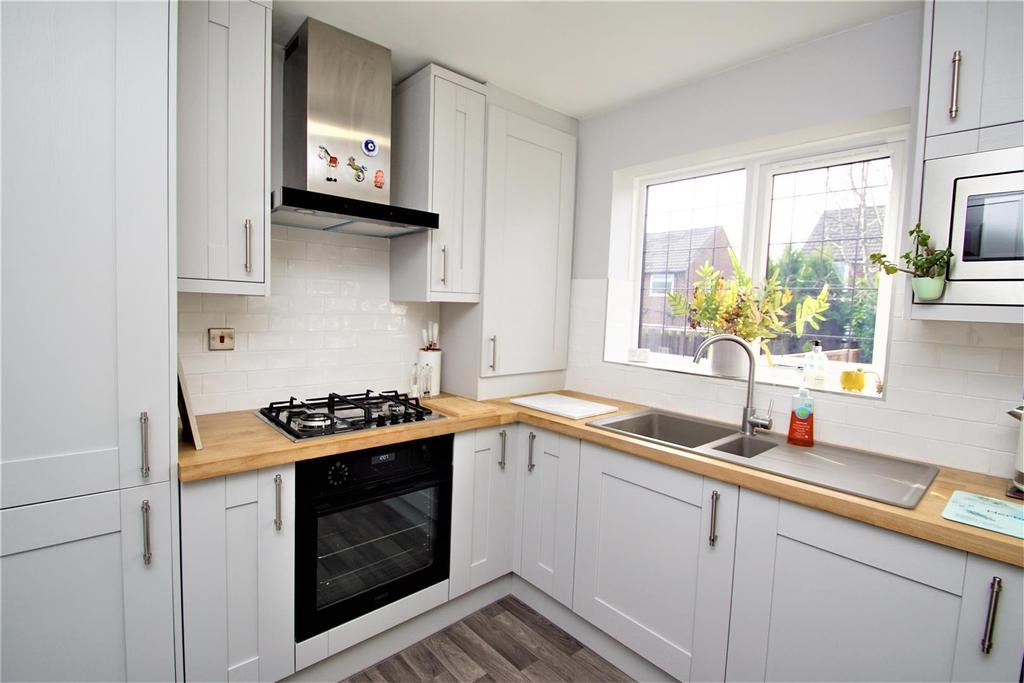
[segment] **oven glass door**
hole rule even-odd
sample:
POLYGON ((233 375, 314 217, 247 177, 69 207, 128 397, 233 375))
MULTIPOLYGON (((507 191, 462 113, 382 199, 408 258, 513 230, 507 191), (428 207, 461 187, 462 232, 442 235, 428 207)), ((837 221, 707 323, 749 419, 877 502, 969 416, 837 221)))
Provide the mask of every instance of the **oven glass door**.
POLYGON ((319 516, 317 520, 317 560, 316 609, 321 610, 429 568, 433 562, 437 541, 440 488, 436 485, 365 503, 352 508, 337 510, 319 516))
POLYGON ((954 254, 949 276, 949 280, 1024 280, 1024 172, 1010 172, 956 179, 950 241, 954 254))
POLYGON ((391 482, 374 490, 359 492, 357 496, 316 505, 297 533, 296 554, 296 636, 300 641, 379 608, 448 578, 450 561, 451 481, 443 478, 431 477, 402 482, 391 482))

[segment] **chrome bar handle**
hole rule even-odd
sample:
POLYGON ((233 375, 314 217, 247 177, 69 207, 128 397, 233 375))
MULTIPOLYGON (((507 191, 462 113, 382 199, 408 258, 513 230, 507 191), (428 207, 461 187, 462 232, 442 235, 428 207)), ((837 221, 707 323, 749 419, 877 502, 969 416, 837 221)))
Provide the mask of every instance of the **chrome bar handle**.
POLYGON ((492 370, 496 370, 496 358, 497 338, 495 334, 489 338, 492 343, 492 355, 491 362, 489 366, 492 370))
POLYGON ((528 472, 532 472, 535 468, 534 457, 534 443, 536 439, 536 434, 532 430, 529 434, 528 449, 528 472))
POLYGON ((983 638, 981 642, 981 649, 984 654, 990 654, 993 644, 993 635, 995 618, 998 607, 999 598, 1002 588, 1002 579, 999 577, 993 577, 990 586, 990 594, 983 638))
POLYGON ((144 565, 150 565, 152 559, 150 525, 150 505, 149 500, 143 500, 141 504, 141 508, 143 528, 143 559, 144 565))
POLYGON ((960 69, 962 58, 962 54, 960 50, 954 50, 952 57, 952 78, 951 101, 949 112, 950 119, 956 119, 959 111, 958 100, 960 69))
POLYGON ((709 545, 713 547, 716 545, 717 539, 717 509, 720 496, 719 492, 717 490, 713 490, 711 494, 710 526, 709 541, 709 545))
POLYGON ((448 270, 448 256, 447 245, 443 245, 441 248, 442 262, 442 272, 440 280, 442 284, 447 284, 448 280, 447 276, 448 270))
POLYGON ((251 273, 253 268, 252 257, 252 219, 245 219, 244 225, 245 227, 245 273, 251 273))
POLYGON ((149 446, 149 419, 147 411, 141 411, 139 419, 140 424, 141 452, 141 464, 140 468, 142 477, 147 479, 150 475, 149 446))
POLYGON ((282 485, 283 483, 281 474, 276 474, 274 478, 275 494, 275 514, 274 525, 276 530, 280 531, 283 525, 282 510, 282 485))
POLYGON ((505 471, 507 462, 506 456, 507 436, 507 431, 503 429, 499 433, 501 441, 501 457, 498 463, 501 469, 505 471))

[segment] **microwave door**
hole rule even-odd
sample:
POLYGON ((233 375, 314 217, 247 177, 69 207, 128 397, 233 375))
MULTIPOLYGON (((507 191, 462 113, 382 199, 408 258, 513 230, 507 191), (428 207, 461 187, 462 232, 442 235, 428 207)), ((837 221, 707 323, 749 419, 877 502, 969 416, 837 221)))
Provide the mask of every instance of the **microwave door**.
POLYGON ((1024 280, 1024 172, 1016 171, 988 175, 957 178, 955 182, 951 221, 950 244, 954 254, 948 279, 952 281, 967 281, 1024 280))

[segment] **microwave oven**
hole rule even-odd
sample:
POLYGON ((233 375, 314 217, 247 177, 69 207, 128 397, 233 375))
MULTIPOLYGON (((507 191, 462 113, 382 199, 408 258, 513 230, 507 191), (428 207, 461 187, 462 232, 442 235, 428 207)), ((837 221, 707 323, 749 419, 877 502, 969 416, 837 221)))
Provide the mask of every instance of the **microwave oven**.
POLYGON ((1009 148, 930 160, 925 163, 922 193, 921 222, 925 231, 931 234, 936 248, 951 248, 953 255, 946 277, 946 289, 940 300, 927 302, 914 300, 915 304, 940 306, 944 305, 1018 307, 1024 316, 1024 147, 1009 148))

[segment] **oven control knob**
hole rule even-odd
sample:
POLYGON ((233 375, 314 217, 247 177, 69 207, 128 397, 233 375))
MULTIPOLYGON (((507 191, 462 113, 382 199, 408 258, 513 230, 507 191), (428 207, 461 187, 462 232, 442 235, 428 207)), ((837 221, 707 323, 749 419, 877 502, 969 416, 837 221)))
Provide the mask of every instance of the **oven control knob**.
POLYGON ((376 427, 383 427, 387 425, 387 417, 382 413, 376 417, 376 427))
POLYGON ((330 486, 339 486, 345 483, 349 476, 349 469, 346 463, 336 462, 329 467, 327 474, 327 479, 330 486))

